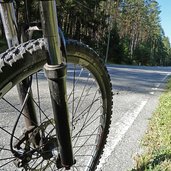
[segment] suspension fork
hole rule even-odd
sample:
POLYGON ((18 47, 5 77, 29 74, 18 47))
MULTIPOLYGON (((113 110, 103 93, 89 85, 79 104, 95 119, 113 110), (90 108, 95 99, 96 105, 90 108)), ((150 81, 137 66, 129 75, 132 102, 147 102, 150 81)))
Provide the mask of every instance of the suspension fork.
MULTIPOLYGON (((3 24, 6 38, 7 42, 9 48, 19 45, 18 33, 18 29, 15 12, 14 6, 12 0, 9 0, 8 3, 0 3, 0 11, 1 17, 3 24)), ((37 126, 37 121, 36 114, 34 106, 32 99, 32 91, 30 91, 26 102, 24 106, 24 110, 23 111, 25 117, 25 123, 27 128, 30 126, 37 126)), ((17 86, 18 93, 20 98, 21 104, 23 104, 23 102, 26 96, 27 91, 29 84, 28 85, 29 79, 25 79, 18 85, 17 86)), ((35 136, 37 137, 35 141, 36 141, 36 144, 38 144, 40 140, 40 136, 39 135, 35 136)))
POLYGON ((67 99, 66 86, 66 64, 62 59, 62 55, 60 47, 60 40, 58 26, 56 6, 56 1, 54 0, 41 0, 40 3, 41 15, 43 31, 49 55, 48 63, 44 67, 48 81, 51 97, 53 111, 54 115, 57 138, 60 153, 61 163, 64 167, 69 169, 74 163, 72 148, 71 137, 70 132, 69 119, 67 99))
POLYGON ((1 17, 3 24, 4 29, 7 42, 9 48, 10 48, 19 44, 17 33, 17 24, 15 14, 13 3, 12 2, 10 3, 0 3, 0 11, 1 17))

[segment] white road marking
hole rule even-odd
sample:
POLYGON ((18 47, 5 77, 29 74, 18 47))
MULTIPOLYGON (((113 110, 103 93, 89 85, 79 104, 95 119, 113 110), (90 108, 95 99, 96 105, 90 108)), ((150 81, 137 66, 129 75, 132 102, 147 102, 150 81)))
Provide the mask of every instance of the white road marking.
POLYGON ((150 92, 149 94, 154 95, 154 92, 150 92))
MULTIPOLYGON (((158 83, 155 85, 156 86, 151 89, 154 90, 148 93, 152 95, 155 93, 153 92, 159 90, 159 88, 161 84, 162 83, 158 83)), ((167 73, 165 77, 162 77, 164 78, 160 81, 164 82, 166 79, 170 74, 171 73, 167 73)))
MULTIPOLYGON (((164 81, 165 81, 165 80, 170 74, 171 73, 167 73, 167 75, 161 80, 164 81)), ((161 83, 160 82, 160 84, 161 84, 161 83)), ((160 85, 159 84, 159 86, 160 86, 160 85)))
POLYGON ((157 85, 156 87, 152 88, 152 90, 157 90, 159 86, 157 85))
POLYGON ((111 154, 114 150, 115 148, 125 135, 128 130, 132 125, 135 120, 146 104, 147 102, 147 100, 143 100, 145 101, 141 101, 141 102, 136 108, 132 109, 131 109, 116 123, 112 126, 109 134, 110 139, 108 139, 108 141, 105 147, 103 155, 101 159, 100 158, 100 163, 97 168, 97 171, 100 171, 106 161, 111 154), (110 135, 111 133, 112 135, 111 137, 110 135))
MULTIPOLYGON (((157 83, 156 86, 156 88, 160 87, 161 83, 157 83)), ((164 78, 165 78, 165 77, 164 76, 164 78)))

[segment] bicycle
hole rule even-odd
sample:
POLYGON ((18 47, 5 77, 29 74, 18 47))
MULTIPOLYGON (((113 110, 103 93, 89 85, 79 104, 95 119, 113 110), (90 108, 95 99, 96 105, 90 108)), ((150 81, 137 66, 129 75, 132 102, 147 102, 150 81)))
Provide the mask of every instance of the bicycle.
POLYGON ((45 0, 39 1, 40 7, 40 13, 42 21, 42 26, 44 38, 40 38, 35 40, 31 40, 21 43, 19 39, 15 13, 14 0, 0 0, 0 12, 9 49, 0 55, 0 152, 0 170, 70 170, 90 171, 95 170, 98 164, 104 148, 109 130, 109 126, 111 121, 112 107, 112 89, 109 75, 105 66, 95 51, 82 43, 72 40, 65 41, 62 31, 58 28, 56 8, 56 0, 45 0))

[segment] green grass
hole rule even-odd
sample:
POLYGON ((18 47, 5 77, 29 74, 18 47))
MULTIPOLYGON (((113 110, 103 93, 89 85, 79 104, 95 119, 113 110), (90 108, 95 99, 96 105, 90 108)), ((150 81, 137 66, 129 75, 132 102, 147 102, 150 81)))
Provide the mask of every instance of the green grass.
POLYGON ((142 154, 138 155, 135 157, 136 165, 134 169, 131 170, 134 171, 171 171, 171 79, 169 79, 166 90, 160 98, 159 106, 158 107, 154 113, 152 118, 150 121, 148 129, 146 134, 142 141, 142 147, 144 152, 142 154))

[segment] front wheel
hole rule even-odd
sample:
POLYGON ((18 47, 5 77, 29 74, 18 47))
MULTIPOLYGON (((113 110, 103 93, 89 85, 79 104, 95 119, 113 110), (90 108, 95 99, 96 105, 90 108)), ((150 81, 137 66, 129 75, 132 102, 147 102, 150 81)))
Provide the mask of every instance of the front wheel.
MULTIPOLYGON (((25 170, 65 170, 59 163, 58 145, 56 144, 54 124, 55 124, 53 117, 48 86, 44 73, 41 69, 42 69, 46 61, 45 53, 42 49, 42 40, 36 41, 32 41, 24 46, 16 49, 9 50, 8 53, 1 55, 1 64, 3 64, 1 68, 0 79, 2 81, 0 85, 0 95, 1 99, 0 104, 0 113, 1 117, 0 122, 0 170, 16 170, 16 168, 22 168, 25 170), (25 129, 25 115, 23 111, 24 104, 20 105, 19 99, 14 86, 28 77, 29 83, 28 94, 32 91, 32 101, 34 105, 37 116, 37 121, 36 126, 25 129), (38 146, 34 146, 34 135, 38 133, 42 136, 38 146), (23 155, 23 157, 17 156, 13 153, 17 150, 17 154, 23 155), (18 49, 22 49, 26 49, 21 54, 18 49), (20 54, 20 58, 15 56, 20 54), (10 58, 9 57, 9 53, 11 53, 10 58)), ((76 41, 69 40, 67 43, 67 97, 69 109, 71 130, 74 157, 77 163, 70 170, 89 171, 94 171, 98 163, 106 141, 110 123, 112 103, 112 95, 110 79, 106 69, 96 53, 91 49, 85 45, 76 41)))

